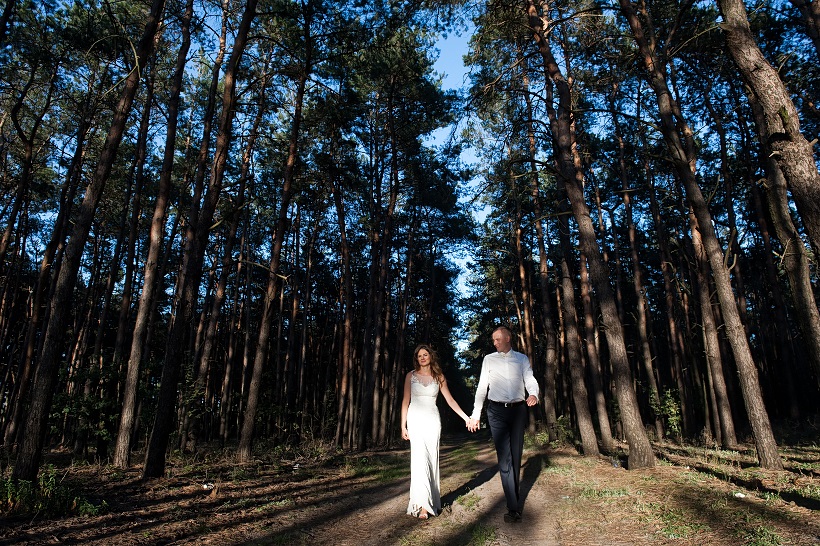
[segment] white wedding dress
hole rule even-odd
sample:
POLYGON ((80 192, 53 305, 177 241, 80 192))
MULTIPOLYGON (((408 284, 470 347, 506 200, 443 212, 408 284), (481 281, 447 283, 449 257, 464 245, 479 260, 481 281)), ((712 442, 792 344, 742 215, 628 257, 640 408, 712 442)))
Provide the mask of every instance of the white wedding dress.
POLYGON ((411 396, 407 416, 407 425, 411 447, 411 473, 410 496, 407 513, 417 517, 423 508, 429 515, 438 515, 441 509, 439 461, 439 447, 441 428, 440 416, 436 403, 439 392, 439 384, 433 377, 417 375, 414 371, 411 377, 411 396))

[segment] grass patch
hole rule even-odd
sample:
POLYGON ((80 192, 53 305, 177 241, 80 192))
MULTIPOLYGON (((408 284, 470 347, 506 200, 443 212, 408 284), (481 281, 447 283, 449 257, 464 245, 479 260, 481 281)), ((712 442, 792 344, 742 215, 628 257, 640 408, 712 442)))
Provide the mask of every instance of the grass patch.
POLYGON ((701 531, 710 529, 708 525, 695 522, 690 515, 680 509, 668 507, 658 502, 640 502, 635 506, 641 515, 640 520, 646 523, 657 524, 660 528, 659 533, 664 537, 668 539, 686 539, 691 538, 701 531))
POLYGON ((403 458, 396 456, 361 456, 359 457, 348 457, 343 468, 343 472, 348 475, 358 477, 368 477, 380 483, 386 483, 407 477, 409 471, 408 466, 408 462, 403 458))
POLYGON ((473 492, 471 492, 464 495, 458 497, 455 502, 463 506, 467 510, 471 510, 475 509, 478 505, 481 499, 478 495, 473 492))
POLYGON ((597 499, 607 499, 612 498, 627 497, 632 494, 627 488, 615 488, 592 486, 584 486, 578 495, 579 497, 597 499))
POLYGON ((496 540, 496 531, 494 527, 482 524, 476 524, 471 530, 469 537, 469 542, 466 543, 467 546, 484 546, 496 540))
POLYGON ((783 540, 775 531, 764 525, 758 525, 740 534, 740 538, 746 546, 779 546, 784 544, 783 540))

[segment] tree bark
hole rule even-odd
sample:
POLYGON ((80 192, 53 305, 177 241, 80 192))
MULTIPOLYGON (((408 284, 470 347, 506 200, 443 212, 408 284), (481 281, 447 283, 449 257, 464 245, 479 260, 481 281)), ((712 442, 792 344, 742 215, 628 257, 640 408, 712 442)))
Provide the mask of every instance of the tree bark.
POLYGON ((555 377, 557 373, 558 362, 557 339, 555 329, 555 318, 551 303, 551 295, 549 287, 549 272, 545 239, 539 183, 539 172, 536 158, 537 154, 532 101, 527 70, 526 59, 521 62, 524 68, 523 81, 523 91, 527 112, 527 134, 530 190, 539 258, 538 277, 541 300, 541 322, 545 338, 543 407, 545 413, 548 433, 551 441, 556 439, 556 425, 557 421, 555 377))
POLYGON ((294 98, 294 109, 284 170, 282 191, 280 199, 278 217, 273 236, 267 286, 263 306, 256 351, 254 357, 246 405, 242 423, 237 458, 241 463, 250 459, 256 414, 258 409, 262 373, 267 360, 271 327, 273 323, 273 313, 279 288, 279 270, 282 250, 288 222, 288 212, 293 193, 293 185, 296 175, 296 162, 299 151, 299 142, 306 85, 311 73, 313 60, 312 56, 313 38, 311 34, 312 5, 309 1, 306 7, 304 26, 305 61, 300 70, 296 94, 294 98))
POLYGON ((582 253, 579 268, 580 273, 581 297, 584 316, 584 334, 589 373, 593 391, 602 449, 608 453, 614 452, 616 446, 612 433, 602 373, 600 357, 597 345, 599 334, 595 319, 587 262, 585 257, 582 253))
MULTIPOLYGON (((797 320, 806 350, 809 365, 813 371, 816 384, 820 387, 820 315, 812 286, 808 252, 794 224, 789 204, 787 184, 774 150, 764 142, 761 144, 764 167, 768 177, 764 183, 770 215, 776 234, 782 245, 782 254, 781 259, 788 279, 797 320)), ((765 114, 760 103, 750 97, 754 114, 759 126, 764 123, 765 114)))
POLYGON ((532 0, 527 0, 525 7, 530 29, 543 60, 545 73, 558 90, 558 112, 550 115, 559 181, 567 193, 579 231, 581 250, 588 259, 591 280, 599 298, 622 421, 629 448, 628 464, 630 469, 653 467, 655 462, 654 455, 643 425, 633 387, 633 380, 625 344, 623 328, 610 284, 609 276, 602 258, 589 212, 583 193, 583 178, 574 138, 570 87, 557 65, 544 31, 545 25, 538 13, 538 9, 532 0))
POLYGON ((690 224, 691 236, 696 262, 694 266, 697 279, 697 289, 701 313, 701 324, 705 355, 708 368, 713 402, 712 406, 715 410, 715 418, 717 422, 716 433, 717 439, 724 449, 735 449, 737 442, 730 402, 725 381, 717 326, 712 306, 711 291, 708 261, 697 222, 690 210, 690 224))
MULTIPOLYGON (((190 44, 190 22, 193 15, 192 0, 188 0, 185 14, 182 20, 182 39, 171 84, 170 100, 168 105, 165 150, 158 186, 158 191, 150 227, 148 253, 144 267, 143 287, 131 340, 131 344, 123 388, 123 395, 117 437, 115 444, 113 462, 118 468, 127 468, 130 463, 131 440, 136 416, 136 407, 139 373, 146 341, 151 312, 154 307, 157 289, 159 256, 161 251, 171 189, 171 182, 176 148, 175 144, 177 131, 180 97, 185 65, 190 44)), ((147 110, 151 106, 146 104, 147 110)))
MULTIPOLYGON (((816 256, 820 254, 820 176, 812 146, 801 132, 798 112, 776 69, 765 59, 752 34, 743 0, 716 0, 725 21, 721 26, 726 35, 728 48, 739 69, 745 83, 750 102, 757 104, 761 114, 756 115, 758 132, 761 142, 769 151, 786 179, 816 256)), ((813 2, 812 19, 816 24, 819 7, 813 2)), ((815 375, 820 377, 820 368, 815 368, 815 375)))
POLYGON ((576 308, 575 289, 572 280, 577 277, 570 264, 572 257, 572 248, 569 235, 569 223, 567 215, 561 215, 559 222, 559 228, 562 252, 560 265, 561 277, 561 299, 566 337, 566 353, 570 371, 573 403, 576 413, 577 424, 580 432, 583 454, 587 456, 599 456, 599 451, 589 405, 589 399, 585 381, 585 372, 580 340, 576 308))

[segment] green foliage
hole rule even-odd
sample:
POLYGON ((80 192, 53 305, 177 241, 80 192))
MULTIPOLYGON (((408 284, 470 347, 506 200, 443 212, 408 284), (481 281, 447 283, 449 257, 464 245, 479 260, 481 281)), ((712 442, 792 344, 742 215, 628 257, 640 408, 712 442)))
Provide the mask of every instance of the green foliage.
POLYGON ((677 389, 668 389, 664 391, 660 401, 653 395, 650 398, 650 404, 654 413, 662 418, 666 426, 667 433, 674 438, 679 439, 682 434, 682 418, 678 392, 677 389))
POLYGON ((576 436, 572 425, 571 416, 567 415, 562 415, 557 418, 555 428, 556 438, 555 442, 559 445, 571 445, 575 444, 576 436))
POLYGON ((15 480, 8 476, 0 479, 0 513, 8 515, 28 515, 39 514, 53 517, 74 514, 85 516, 96 516, 106 512, 109 507, 105 501, 95 505, 81 495, 73 488, 62 483, 62 479, 53 465, 47 465, 39 472, 37 484, 24 480, 15 480))

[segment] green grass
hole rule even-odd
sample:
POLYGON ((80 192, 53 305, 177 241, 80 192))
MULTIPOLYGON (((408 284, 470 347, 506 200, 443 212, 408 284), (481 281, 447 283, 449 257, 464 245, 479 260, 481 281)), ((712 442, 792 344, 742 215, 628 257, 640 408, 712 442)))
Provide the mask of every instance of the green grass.
POLYGON ((632 494, 627 488, 615 488, 601 487, 597 486, 583 486, 578 496, 584 498, 603 499, 612 498, 627 497, 632 494))
POLYGON ((408 475, 409 469, 409 462, 404 458, 393 455, 385 456, 371 456, 347 457, 344 467, 345 473, 358 477, 365 477, 370 478, 380 483, 386 483, 404 478, 408 475))
POLYGON ((455 502, 463 506, 467 510, 471 510, 475 509, 478 505, 481 499, 482 498, 473 492, 471 492, 464 495, 458 497, 455 502))
POLYGON ((764 525, 758 525, 750 529, 742 532, 739 537, 746 546, 779 546, 784 544, 783 539, 774 531, 770 528, 764 525))
POLYGON ((478 524, 471 529, 469 542, 466 544, 469 546, 484 546, 496 540, 496 529, 487 525, 482 524, 478 524))

